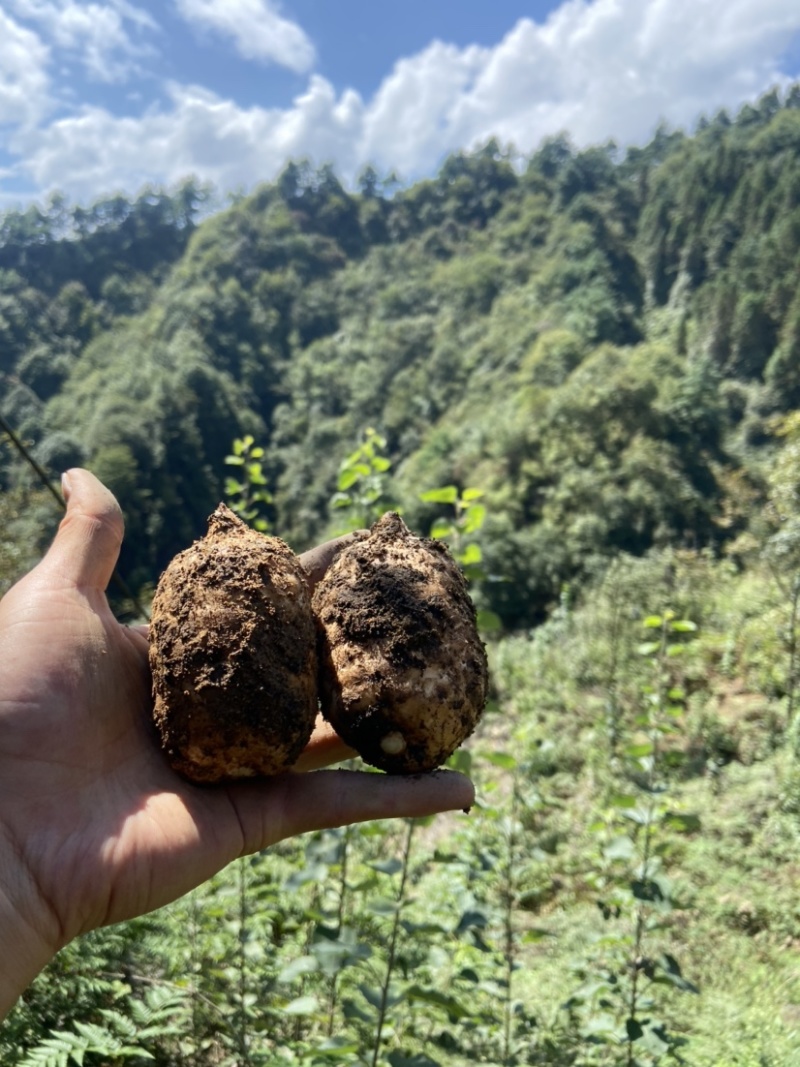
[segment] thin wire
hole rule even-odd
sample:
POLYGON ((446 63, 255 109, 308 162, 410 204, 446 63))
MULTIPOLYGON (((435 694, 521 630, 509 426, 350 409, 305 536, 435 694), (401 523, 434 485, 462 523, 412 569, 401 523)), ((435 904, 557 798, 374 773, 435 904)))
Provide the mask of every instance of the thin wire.
POLYGON ((42 467, 35 459, 15 432, 1 412, 0 413, 0 425, 15 447, 34 470, 43 484, 53 496, 62 509, 66 511, 66 503, 62 495, 55 487, 42 467))
MULTIPOLYGON (((62 494, 53 484, 47 473, 36 460, 0 411, 0 425, 18 452, 33 469, 44 486, 56 500, 62 510, 66 510, 66 502, 62 494)), ((120 591, 131 603, 142 618, 149 619, 149 614, 115 567, 112 576, 112 580, 120 591)))

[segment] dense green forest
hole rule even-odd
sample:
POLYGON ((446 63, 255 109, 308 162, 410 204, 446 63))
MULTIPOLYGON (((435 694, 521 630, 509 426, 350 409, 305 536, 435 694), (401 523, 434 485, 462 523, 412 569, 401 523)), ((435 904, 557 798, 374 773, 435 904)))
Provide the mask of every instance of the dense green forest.
MULTIPOLYGON (((49 473, 85 464, 117 493, 128 524, 120 571, 144 600, 169 558, 203 532, 207 515, 226 497, 299 549, 395 505, 415 530, 448 533, 470 577, 490 645, 494 690, 483 728, 456 761, 473 772, 482 800, 469 819, 318 834, 238 865, 170 910, 68 947, 0 1032, 4 1064, 116 1063, 135 1056, 167 1064, 576 1065, 686 1063, 702 1067, 774 1067, 800 1062, 800 742, 796 712, 800 666, 800 85, 698 123, 693 135, 660 127, 646 147, 575 149, 565 135, 547 139, 521 167, 497 142, 447 158, 436 176, 406 188, 368 168, 349 192, 330 167, 291 163, 278 179, 212 213, 198 183, 73 208, 61 198, 0 217, 0 411, 49 473)), ((0 592, 37 557, 58 519, 51 500, 7 441, 0 451, 0 592)))

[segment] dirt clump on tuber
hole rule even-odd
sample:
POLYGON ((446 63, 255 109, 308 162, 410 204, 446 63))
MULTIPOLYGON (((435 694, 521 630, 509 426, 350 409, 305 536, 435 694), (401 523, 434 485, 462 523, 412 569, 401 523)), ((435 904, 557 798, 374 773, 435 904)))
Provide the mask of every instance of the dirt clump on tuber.
POLYGON ((340 552, 311 598, 319 633, 320 693, 323 713, 339 735, 369 763, 390 773, 422 773, 440 766, 473 731, 485 705, 488 683, 487 655, 477 632, 475 611, 463 576, 443 542, 412 535, 399 516, 390 512, 340 552))
POLYGON ((150 661, 153 678, 154 720, 172 767, 194 782, 216 782, 252 776, 277 774, 291 768, 310 738, 318 710, 316 640, 308 583, 298 559, 283 541, 254 532, 223 504, 210 517, 207 535, 175 558, 161 577, 153 603, 150 636, 150 661))

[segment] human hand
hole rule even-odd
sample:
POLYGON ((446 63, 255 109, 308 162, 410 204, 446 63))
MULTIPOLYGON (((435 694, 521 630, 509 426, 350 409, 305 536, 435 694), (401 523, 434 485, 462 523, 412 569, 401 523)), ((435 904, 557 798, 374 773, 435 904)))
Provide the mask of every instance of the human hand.
MULTIPOLYGON (((68 510, 46 558, 0 600, 0 949, 7 973, 0 975, 0 1016, 60 947, 83 932, 156 909, 184 894, 236 858, 305 831, 386 817, 411 817, 467 807, 474 801, 471 783, 460 775, 444 771, 412 779, 340 770, 313 770, 351 754, 327 725, 321 723, 294 771, 266 780, 203 788, 184 781, 171 770, 157 744, 150 721, 151 689, 145 632, 118 624, 103 593, 116 563, 123 532, 122 516, 112 494, 87 471, 72 470, 65 479, 68 510)), ((325 550, 305 562, 311 572, 325 567, 325 550)))

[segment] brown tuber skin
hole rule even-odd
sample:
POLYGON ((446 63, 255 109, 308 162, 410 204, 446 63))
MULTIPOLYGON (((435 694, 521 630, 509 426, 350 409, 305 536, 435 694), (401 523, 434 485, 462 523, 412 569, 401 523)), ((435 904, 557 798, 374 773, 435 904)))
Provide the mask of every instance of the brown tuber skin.
POLYGON ((150 653, 154 695, 154 719, 172 767, 192 782, 207 783, 280 773, 293 766, 312 734, 318 708, 314 625, 306 576, 297 558, 283 541, 254 532, 223 504, 210 516, 208 534, 174 559, 162 576, 152 606, 150 653))
POLYGON ((485 705, 488 682, 487 655, 478 635, 474 609, 462 574, 442 542, 413 536, 397 514, 388 513, 340 553, 314 592, 312 601, 319 635, 321 709, 339 735, 369 763, 395 775, 426 772, 440 766, 473 731, 485 705))

